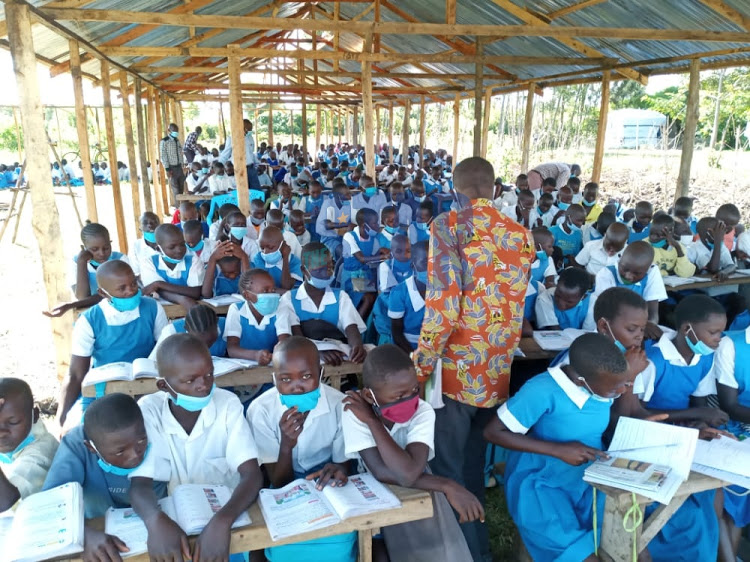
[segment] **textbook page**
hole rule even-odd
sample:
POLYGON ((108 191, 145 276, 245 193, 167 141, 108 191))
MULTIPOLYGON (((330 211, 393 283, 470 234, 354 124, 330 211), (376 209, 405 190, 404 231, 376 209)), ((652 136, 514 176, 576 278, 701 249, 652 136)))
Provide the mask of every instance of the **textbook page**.
MULTIPOLYGON (((165 508, 165 512, 172 517, 189 536, 199 534, 212 518, 231 498, 231 490, 225 486, 217 485, 183 484, 176 487, 172 496, 175 514, 174 518, 165 508)), ((235 528, 250 525, 251 521, 248 515, 245 511, 235 522, 231 527, 235 528)))
POLYGON ((731 439, 727 437, 720 437, 710 441, 698 440, 694 459, 695 463, 738 475, 750 479, 750 442, 731 439))
POLYGON ((130 381, 134 379, 133 374, 133 365, 128 362, 117 362, 90 369, 82 381, 82 386, 92 386, 99 383, 119 380, 126 381, 130 381))
POLYGON ((674 275, 669 275, 664 277, 663 276, 663 281, 666 286, 673 287, 677 287, 681 286, 695 283, 700 282, 710 281, 710 278, 696 276, 688 277, 682 277, 674 275))
POLYGON ((233 294, 221 295, 206 299, 202 299, 201 303, 202 302, 207 304, 213 307, 219 307, 229 305, 240 302, 244 302, 244 298, 239 294, 233 294))
POLYGON ((372 512, 401 507, 401 503, 395 495, 385 486, 374 478, 373 474, 365 473, 349 477, 347 484, 342 487, 334 487, 326 486, 323 490, 323 494, 336 511, 342 520, 355 516, 367 514, 372 512))
POLYGON ((218 357, 212 357, 212 360, 214 368, 214 377, 225 375, 236 371, 255 366, 257 366, 257 361, 224 358, 218 357))
POLYGON ((139 358, 133 361, 132 366, 133 380, 140 378, 158 378, 158 370, 155 361, 147 358, 139 358))
POLYGON ((569 348, 573 341, 563 330, 535 330, 533 333, 533 338, 543 350, 552 351, 560 351, 569 348))
MULTIPOLYGON (((692 469, 695 472, 734 484, 746 489, 750 489, 750 478, 744 477, 736 474, 693 462, 692 469)), ((727 492, 724 493, 731 493, 731 491, 727 492)))
POLYGON ((287 537, 330 526, 340 522, 339 517, 323 495, 317 492, 314 482, 301 479, 297 479, 280 489, 262 489, 259 493, 258 500, 271 538, 275 541, 287 537))
MULTIPOLYGON (((116 536, 122 540, 130 550, 120 555, 123 559, 145 553, 147 552, 148 531, 142 520, 135 512, 133 508, 109 508, 105 514, 105 532, 110 535, 116 536)), ((177 520, 171 496, 158 501, 159 508, 173 520, 177 520)))

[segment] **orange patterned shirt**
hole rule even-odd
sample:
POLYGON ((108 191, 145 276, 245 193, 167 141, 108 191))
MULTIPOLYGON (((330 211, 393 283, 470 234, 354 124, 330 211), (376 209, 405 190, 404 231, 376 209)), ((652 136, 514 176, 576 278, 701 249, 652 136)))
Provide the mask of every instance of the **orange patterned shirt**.
POLYGON ((529 232, 511 219, 499 213, 489 199, 476 199, 463 209, 439 215, 432 223, 424 320, 414 359, 420 381, 425 381, 430 377, 438 359, 442 359, 442 393, 458 402, 480 407, 493 407, 508 398, 511 360, 520 340, 525 298, 530 268, 534 254, 529 232))

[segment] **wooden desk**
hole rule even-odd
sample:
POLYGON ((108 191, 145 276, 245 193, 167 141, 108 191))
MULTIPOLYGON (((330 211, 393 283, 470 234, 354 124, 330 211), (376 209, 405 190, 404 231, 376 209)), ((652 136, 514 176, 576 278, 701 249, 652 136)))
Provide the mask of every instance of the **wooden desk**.
POLYGON ((185 193, 177 195, 176 199, 178 202, 185 201, 192 201, 194 202, 206 200, 210 200, 212 196, 210 192, 206 192, 201 194, 189 194, 185 193))
MULTIPOLYGON (((305 541, 357 531, 359 535, 359 562, 372 562, 372 536, 378 532, 381 527, 429 518, 433 513, 432 499, 429 493, 423 491, 389 485, 392 492, 398 497, 402 504, 400 508, 381 511, 348 519, 336 525, 313 531, 277 541, 272 541, 264 520, 259 504, 256 502, 247 510, 252 522, 250 526, 232 530, 230 553, 240 553, 293 543, 305 541)), ((141 554, 127 559, 136 562, 148 562, 149 558, 148 554, 141 554)), ((103 529, 103 518, 90 521, 91 527, 103 529)), ((196 539, 190 538, 191 547, 196 539)), ((74 559, 74 562, 81 562, 81 559, 74 559)))
MULTIPOLYGON (((273 367, 267 366, 263 367, 259 366, 232 372, 215 378, 215 382, 218 387, 225 387, 247 385, 258 385, 272 382, 273 367)), ((139 396, 157 392, 156 378, 141 378, 134 381, 111 381, 106 383, 105 394, 122 393, 132 396, 139 396)), ((362 370, 362 364, 348 362, 344 362, 341 366, 326 365, 324 371, 322 380, 334 388, 340 389, 341 379, 350 374, 360 374, 362 370)), ((86 397, 96 397, 95 385, 82 386, 82 394, 86 397)))
POLYGON ((750 283, 750 275, 743 275, 739 274, 735 277, 731 277, 724 281, 717 281, 709 278, 705 281, 691 283, 682 285, 672 286, 665 283, 665 287, 668 292, 676 292, 686 290, 705 289, 705 288, 721 286, 729 286, 750 283))
POLYGON ((551 360, 555 358, 559 352, 557 351, 549 351, 542 349, 533 337, 522 337, 518 348, 524 353, 524 356, 515 356, 513 359, 514 362, 519 361, 546 360, 551 360))
MULTIPOLYGON (((623 521, 626 513, 632 506, 632 496, 630 492, 606 486, 596 485, 596 488, 607 495, 602 523, 601 544, 599 550, 599 556, 602 561, 630 562, 632 558, 633 538, 623 527, 623 521)), ((670 503, 666 506, 661 505, 636 528, 636 548, 639 555, 646 548, 648 544, 664 526, 670 518, 691 494, 723 487, 728 483, 700 474, 691 472, 689 479, 683 483, 670 503)), ((636 499, 641 509, 654 501, 636 494, 636 499)))
MULTIPOLYGON (((168 319, 172 320, 186 317, 186 309, 181 305, 170 303, 165 303, 161 302, 168 319)), ((217 306, 213 306, 201 300, 197 303, 210 307, 220 316, 226 316, 228 309, 230 305, 217 306)))

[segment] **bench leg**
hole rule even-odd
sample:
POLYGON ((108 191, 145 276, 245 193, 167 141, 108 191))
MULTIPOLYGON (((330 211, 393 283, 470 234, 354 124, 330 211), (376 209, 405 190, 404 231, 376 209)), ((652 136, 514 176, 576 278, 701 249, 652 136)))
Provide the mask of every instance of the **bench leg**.
POLYGON ((372 549, 372 545, 373 529, 358 531, 359 559, 358 557, 359 562, 372 562, 372 558, 373 554, 372 549))

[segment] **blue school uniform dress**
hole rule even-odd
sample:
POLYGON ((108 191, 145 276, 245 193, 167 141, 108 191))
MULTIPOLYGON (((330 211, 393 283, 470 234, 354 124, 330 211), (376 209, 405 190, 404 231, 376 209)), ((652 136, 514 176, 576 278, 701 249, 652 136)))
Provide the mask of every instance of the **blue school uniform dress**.
POLYGON ((254 350, 263 350, 272 351, 278 340, 276 325, 277 319, 277 314, 264 316, 259 325, 250 322, 248 316, 253 314, 246 302, 231 304, 236 311, 239 317, 239 321, 241 329, 240 346, 245 349, 254 350))
POLYGON ((633 283, 625 283, 620 277, 616 266, 610 265, 605 268, 612 274, 616 286, 628 289, 643 297, 646 288, 647 276, 640 281, 633 283))
POLYGON ((411 245, 424 241, 429 241, 430 237, 430 233, 429 226, 427 228, 417 227, 418 223, 419 224, 423 225, 427 223, 422 223, 412 222, 409 226, 407 231, 409 240, 411 245))
POLYGON ((642 230, 638 231, 634 228, 636 221, 634 220, 629 226, 630 230, 630 234, 628 240, 628 244, 648 238, 650 231, 650 224, 643 228, 642 230))
MULTIPOLYGON (((283 260, 279 260, 276 264, 268 265, 263 259, 259 251, 252 259, 252 267, 262 269, 268 272, 274 280, 275 285, 279 288, 281 287, 282 274, 282 268, 283 260)), ((296 280, 297 284, 301 282, 303 278, 301 270, 301 262, 299 258, 290 252, 288 265, 292 278, 296 280)))
POLYGON ((550 232, 553 234, 554 240, 554 245, 560 248, 564 256, 572 255, 575 256, 580 252, 583 246, 582 239, 582 234, 580 230, 572 230, 570 234, 566 233, 561 226, 557 225, 550 228, 550 232))
POLYGON ((416 349, 419 339, 425 311, 425 302, 416 285, 415 277, 410 277, 391 290, 388 303, 388 317, 391 319, 403 319, 404 329, 404 336, 411 345, 413 349, 416 349))
POLYGON ((341 287, 350 297, 355 307, 359 304, 363 297, 363 293, 356 291, 352 281, 353 278, 362 278, 369 281, 375 280, 376 274, 376 270, 361 262, 353 255, 360 252, 366 257, 371 257, 377 254, 380 248, 379 244, 377 240, 377 236, 372 236, 366 240, 361 238, 357 228, 344 236, 343 266, 340 273, 340 283, 341 287), (349 238, 353 238, 353 246, 351 239, 349 238))
POLYGON ((333 197, 323 201, 316 223, 316 231, 320 237, 320 241, 328 248, 335 260, 342 244, 342 236, 340 236, 333 230, 326 228, 325 221, 330 220, 337 224, 348 224, 352 223, 352 210, 351 203, 348 201, 340 207, 336 203, 333 197))
POLYGON ((554 275, 554 268, 550 272, 548 269, 550 265, 549 257, 545 254, 545 258, 541 259, 538 258, 531 264, 530 271, 531 282, 544 284, 545 279, 547 275, 554 275))
MULTIPOLYGON (((90 288, 90 295, 94 295, 97 294, 98 288, 98 284, 96 278, 96 271, 98 267, 94 265, 89 261, 87 265, 87 269, 90 288)), ((112 251, 110 257, 107 261, 118 260, 122 260, 128 263, 128 259, 121 252, 112 251)), ((78 254, 73 259, 74 263, 78 263, 78 254)))
MULTIPOLYGON (((201 221, 201 225, 203 234, 203 238, 205 239, 209 238, 209 227, 207 222, 203 221, 201 221)), ((183 228, 183 223, 181 222, 176 224, 176 225, 182 232, 183 228)), ((203 201, 199 201, 195 204, 199 205, 203 201)))
POLYGON ((563 311, 554 306, 554 298, 553 301, 553 305, 554 313, 561 329, 573 328, 574 329, 582 329, 591 303, 591 294, 587 294, 577 305, 570 309, 563 311))
MULTIPOLYGON (((352 207, 358 211, 364 208, 368 208, 373 210, 379 214, 383 207, 387 206, 388 202, 384 193, 379 189, 376 194, 368 197, 363 193, 358 193, 352 197, 352 207)), ((356 220, 356 212, 354 214, 356 220)))
MULTIPOLYGON (((715 560, 718 547, 719 530, 714 505, 715 489, 691 495, 675 513, 648 546, 652 559, 656 562, 715 560)), ((694 394, 709 375, 713 365, 714 355, 695 356, 688 367, 676 362, 678 353, 668 336, 663 336, 659 341, 645 350, 654 367, 653 380, 653 391, 643 399, 648 409, 684 409, 690 406, 690 396, 694 394)), ((645 509, 645 519, 658 508, 658 504, 652 504, 645 509)))
MULTIPOLYGON (((85 446, 84 442, 87 438, 82 425, 78 425, 63 436, 46 477, 42 490, 47 490, 69 482, 78 482, 83 486, 85 515, 86 519, 104 516, 108 507, 121 508, 130 507, 130 481, 128 476, 120 476, 104 471, 98 464, 99 457, 85 446)), ((166 483, 154 481, 154 491, 159 499, 166 495, 166 483)))
MULTIPOLYGON (((224 317, 218 317, 218 338, 209 349, 212 356, 217 357, 227 357, 227 348, 224 333, 226 318, 224 317)), ((176 333, 186 333, 185 323, 185 319, 181 318, 171 323, 176 333)))
MULTIPOLYGON (((572 466, 554 457, 533 453, 509 451, 505 474, 505 491, 509 511, 533 560, 555 560, 561 562, 579 562, 594 552, 592 487, 582 480, 586 465, 572 466)), ((609 423, 612 400, 595 399, 584 389, 574 384, 560 368, 551 367, 548 371, 529 380, 517 393, 498 409, 498 417, 512 432, 526 434, 540 440, 559 442, 579 441, 590 447, 603 448, 602 435, 609 423)), ((597 511, 603 513, 604 495, 598 494, 597 511)))
POLYGON ((182 261, 185 267, 181 273, 180 277, 169 277, 164 270, 160 268, 161 255, 155 252, 150 258, 158 275, 162 278, 162 280, 168 283, 180 286, 188 286, 188 281, 189 275, 192 265, 194 259, 200 259, 197 256, 186 254, 182 261))
POLYGON ((303 212, 311 217, 310 222, 305 226, 311 235, 311 241, 316 241, 320 240, 320 236, 316 231, 315 224, 324 200, 324 196, 322 194, 316 201, 310 197, 305 197, 305 204, 303 212))
POLYGON ((219 266, 217 265, 214 279, 213 292, 214 296, 226 295, 239 293, 239 281, 240 277, 239 275, 233 279, 226 277, 219 266))

